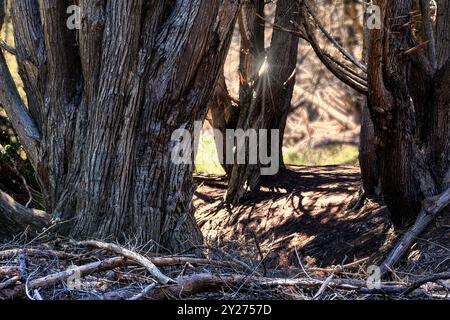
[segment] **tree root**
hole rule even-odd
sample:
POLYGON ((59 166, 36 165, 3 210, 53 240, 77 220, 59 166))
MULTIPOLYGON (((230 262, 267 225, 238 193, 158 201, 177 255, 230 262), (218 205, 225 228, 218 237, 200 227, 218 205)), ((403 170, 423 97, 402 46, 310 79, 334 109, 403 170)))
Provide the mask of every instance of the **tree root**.
POLYGON ((365 201, 367 199, 367 195, 363 188, 361 186, 356 196, 353 197, 353 198, 348 204, 345 209, 345 214, 350 214, 356 212, 362 208, 364 207, 365 201))
POLYGON ((26 208, 17 202, 10 196, 0 190, 0 238, 4 237, 6 238, 23 233, 25 231, 32 233, 38 233, 50 225, 51 216, 44 212, 26 208))

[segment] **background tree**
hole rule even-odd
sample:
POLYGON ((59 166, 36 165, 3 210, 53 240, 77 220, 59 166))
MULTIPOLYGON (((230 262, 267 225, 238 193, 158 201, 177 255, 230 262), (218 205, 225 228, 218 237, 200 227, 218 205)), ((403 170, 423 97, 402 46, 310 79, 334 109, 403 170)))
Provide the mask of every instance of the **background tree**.
MULTIPOLYGON (((25 0, 11 2, 18 65, 27 95, 27 105, 21 100, 5 62, 4 56, 0 52, 0 102, 5 108, 35 169, 45 196, 45 209, 55 219, 61 219, 60 232, 78 238, 111 238, 118 241, 134 236, 142 242, 152 241, 171 251, 186 250, 201 242, 202 237, 193 217, 192 196, 193 190, 192 165, 176 165, 170 160, 174 145, 170 135, 177 129, 184 128, 192 131, 194 121, 203 120, 210 95, 213 91, 227 52, 240 1, 225 0, 127 1, 81 0, 81 30, 68 30, 66 23, 68 6, 73 5, 73 1, 25 0)), ((0 211, 33 214, 14 203, 2 193, 0 200, 0 211)))
MULTIPOLYGON (((239 16, 239 26, 241 37, 241 44, 239 74, 240 85, 238 107, 233 107, 228 95, 223 90, 226 85, 221 85, 211 105, 211 109, 213 126, 223 132, 225 128, 246 130, 251 129, 275 129, 280 131, 279 149, 269 151, 280 156, 281 171, 284 167, 282 155, 282 150, 284 131, 288 114, 291 109, 291 102, 295 81, 298 47, 298 37, 275 27, 269 48, 265 50, 265 24, 264 11, 266 2, 262 0, 244 1, 239 16), (267 67, 262 71, 263 66, 267 67)), ((235 165, 223 165, 229 178, 226 202, 237 204, 247 191, 257 189, 260 181, 260 164, 233 164, 235 165)), ((276 2, 275 25, 285 28, 292 28, 293 23, 297 23, 300 16, 297 3, 286 0, 280 0, 276 2)))

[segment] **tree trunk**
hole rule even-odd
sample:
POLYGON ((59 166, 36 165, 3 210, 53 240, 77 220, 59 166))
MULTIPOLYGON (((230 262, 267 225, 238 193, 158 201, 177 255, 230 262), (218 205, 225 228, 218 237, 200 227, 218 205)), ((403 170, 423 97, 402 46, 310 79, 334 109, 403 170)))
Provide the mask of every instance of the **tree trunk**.
POLYGON ((233 102, 228 90, 225 77, 222 71, 213 97, 209 103, 209 107, 208 120, 211 126, 220 133, 220 137, 215 137, 216 148, 219 157, 219 161, 228 177, 231 176, 233 165, 227 162, 229 149, 223 139, 227 134, 227 129, 236 129, 237 121, 239 114, 239 109, 233 102))
MULTIPOLYGON (((192 177, 193 165, 178 165, 170 159, 176 143, 171 140, 173 131, 183 128, 193 132, 193 122, 204 119, 208 100, 213 91, 227 52, 239 5, 237 1, 225 0, 129 1, 81 0, 81 30, 69 30, 66 25, 68 7, 72 1, 25 0, 12 2, 18 62, 28 100, 28 108, 22 116, 36 126, 27 131, 40 135, 23 133, 21 122, 15 125, 20 137, 30 142, 27 151, 31 154, 46 198, 46 208, 55 218, 63 220, 61 232, 76 238, 109 238, 120 241, 134 238, 145 243, 152 241, 159 247, 171 251, 188 250, 201 243, 202 237, 194 219, 192 202, 193 186, 192 177)), ((10 102, 10 110, 24 108, 16 92, 12 89, 0 96, 0 102, 10 102)), ((0 78, 10 84, 6 71, 2 69, 0 78)))
MULTIPOLYGON (((366 102, 362 109, 361 118, 361 126, 359 150, 359 160, 363 190, 365 195, 368 196, 374 195, 379 184, 378 167, 375 142, 376 143, 374 125, 370 113, 369 98, 365 97, 366 102)), ((367 48, 369 44, 369 33, 367 28, 367 24, 364 24, 363 37, 363 60, 367 65, 368 59, 368 52, 367 48)), ((364 17, 364 21, 367 21, 368 17, 367 6, 369 5, 364 1, 363 7, 364 17)))
MULTIPOLYGON (((413 0, 395 1, 379 0, 376 4, 380 5, 384 27, 372 30, 369 51, 369 93, 371 112, 376 134, 379 170, 383 194, 395 224, 405 224, 411 221, 419 212, 424 199, 440 193, 448 187, 450 179, 449 157, 450 143, 449 128, 450 98, 448 90, 448 84, 450 80, 449 44, 450 30, 447 25, 450 17, 448 0, 438 2, 440 17, 437 22, 436 42, 427 44, 437 46, 438 57, 431 57, 426 45, 418 43, 412 31, 410 14, 413 4, 413 0), (439 60, 438 68, 433 68, 433 59, 439 60)), ((429 15, 423 14, 423 19, 430 19, 429 15)))
MULTIPOLYGON (((268 129, 269 133, 267 151, 279 157, 280 167, 284 168, 282 153, 283 138, 288 114, 291 108, 291 102, 296 76, 296 69, 299 37, 284 31, 274 29, 270 46, 266 56, 264 51, 264 22, 259 19, 263 14, 264 2, 263 0, 251 8, 252 12, 240 14, 244 17, 252 15, 257 17, 253 19, 241 19, 241 27, 243 36, 240 71, 240 113, 237 127, 245 131, 250 128, 255 129, 268 129), (270 145, 271 138, 270 134, 271 130, 279 130, 279 150, 271 150, 270 145), (253 25, 243 25, 243 21, 255 21, 253 25), (264 63, 268 66, 266 70, 260 70, 264 63)), ((258 188, 261 174, 261 166, 253 164, 234 164, 230 179, 226 199, 230 203, 237 204, 248 190, 254 190, 258 188)), ((299 9, 296 3, 286 0, 278 0, 275 15, 275 25, 288 29, 292 27, 292 21, 299 21, 299 9)))

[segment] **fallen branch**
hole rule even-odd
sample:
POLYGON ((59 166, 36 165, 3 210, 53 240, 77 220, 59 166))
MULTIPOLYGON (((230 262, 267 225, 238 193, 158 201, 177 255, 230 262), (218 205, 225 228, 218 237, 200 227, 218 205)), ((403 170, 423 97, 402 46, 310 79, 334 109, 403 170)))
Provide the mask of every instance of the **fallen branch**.
POLYGON ((50 256, 55 257, 61 259, 73 259, 79 257, 76 255, 60 251, 41 249, 10 249, 8 250, 0 251, 0 260, 7 260, 12 259, 19 255, 20 254, 24 253, 30 256, 50 256))
POLYGON ((423 285, 430 282, 435 282, 439 280, 446 280, 450 279, 450 272, 445 272, 443 273, 435 274, 424 278, 417 281, 412 284, 404 293, 406 295, 421 287, 423 285))
POLYGON ((3 290, 14 285, 21 280, 19 276, 14 276, 14 277, 2 283, 0 283, 0 290, 3 290))
MULTIPOLYGON (((296 287, 306 289, 316 289, 324 291, 326 287, 330 288, 369 294, 403 294, 409 287, 404 285, 396 284, 381 284, 379 288, 368 288, 366 281, 350 279, 334 279, 330 277, 325 280, 305 278, 293 279, 284 279, 257 277, 248 277, 244 275, 227 275, 197 274, 195 275, 176 278, 178 283, 169 285, 152 287, 145 295, 138 296, 142 299, 146 298, 152 300, 179 299, 185 297, 190 297, 197 294, 209 292, 218 292, 235 288, 239 288, 244 291, 248 289, 255 290, 255 286, 264 289, 279 287, 296 287)), ((107 299, 112 299, 109 295, 107 299)), ((425 291, 420 292, 425 294, 425 291)))
POLYGON ((132 260, 146 268, 155 278, 160 284, 174 283, 174 280, 166 276, 158 269, 154 263, 145 257, 137 253, 131 251, 120 246, 113 244, 96 241, 85 241, 77 244, 83 246, 93 247, 104 250, 108 251, 113 252, 126 258, 132 260))
POLYGON ((126 263, 126 259, 122 257, 113 258, 77 267, 72 268, 64 271, 33 280, 29 281, 28 287, 30 290, 39 289, 43 289, 51 287, 59 283, 66 282, 71 276, 77 275, 81 277, 95 273, 103 271, 111 270, 118 267, 124 266, 126 263))
POLYGON ((5 277, 11 277, 15 276, 19 274, 19 270, 17 266, 10 267, 8 266, 6 267, 0 267, 0 276, 5 277))
POLYGON ((450 188, 437 196, 429 198, 424 201, 423 208, 414 224, 404 235, 399 242, 390 253, 381 266, 381 273, 384 275, 391 271, 393 268, 406 253, 425 229, 450 203, 450 188))

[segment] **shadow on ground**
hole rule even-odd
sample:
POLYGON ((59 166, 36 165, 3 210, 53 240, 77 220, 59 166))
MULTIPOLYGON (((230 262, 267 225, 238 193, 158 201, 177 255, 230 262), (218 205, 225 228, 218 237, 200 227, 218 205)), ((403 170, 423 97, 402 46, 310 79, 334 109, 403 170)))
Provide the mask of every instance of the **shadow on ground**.
POLYGON ((388 240, 389 221, 387 212, 381 203, 373 200, 368 202, 365 207, 357 212, 346 213, 345 208, 360 186, 359 168, 329 166, 327 167, 292 167, 279 178, 265 181, 260 192, 251 194, 238 206, 234 208, 224 207, 221 203, 225 190, 219 186, 209 186, 204 183, 198 187, 194 200, 197 220, 208 242, 223 246, 234 246, 241 251, 257 246, 257 241, 266 259, 269 268, 299 268, 300 262, 310 266, 323 267, 340 264, 371 256, 380 252, 388 240))

